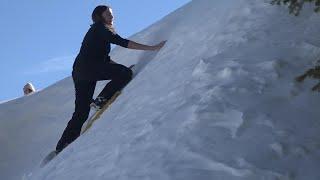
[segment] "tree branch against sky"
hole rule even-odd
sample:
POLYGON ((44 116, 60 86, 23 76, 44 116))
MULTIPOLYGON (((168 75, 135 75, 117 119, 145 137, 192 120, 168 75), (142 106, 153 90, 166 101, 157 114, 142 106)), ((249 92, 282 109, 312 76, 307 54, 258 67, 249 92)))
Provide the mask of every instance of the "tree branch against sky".
POLYGON ((320 0, 272 0, 271 3, 272 4, 283 5, 287 5, 289 9, 289 13, 298 16, 300 12, 303 7, 304 3, 310 3, 314 4, 314 11, 316 12, 320 12, 320 0))

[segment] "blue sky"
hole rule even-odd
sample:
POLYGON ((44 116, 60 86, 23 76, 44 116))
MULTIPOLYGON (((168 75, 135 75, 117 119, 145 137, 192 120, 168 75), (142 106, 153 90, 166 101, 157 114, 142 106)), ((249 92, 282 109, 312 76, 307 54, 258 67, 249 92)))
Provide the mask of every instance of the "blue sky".
POLYGON ((144 0, 135 1, 131 0, 111 0, 107 1, 97 0, 78 1, 72 0, 64 1, 60 0, 50 1, 28 0, 15 1, 7 0, 0 0, 0 20, 1 24, 0 33, 0 60, 1 64, 0 69, 0 80, 1 86, 0 101, 16 98, 23 95, 22 87, 28 82, 32 82, 37 89, 42 89, 62 79, 71 75, 73 61, 78 52, 84 35, 87 31, 91 23, 91 14, 93 9, 98 5, 103 4, 110 5, 113 9, 117 31, 121 36, 126 37, 136 33, 150 25, 176 9, 191 1, 189 0, 161 0, 156 1, 144 0))

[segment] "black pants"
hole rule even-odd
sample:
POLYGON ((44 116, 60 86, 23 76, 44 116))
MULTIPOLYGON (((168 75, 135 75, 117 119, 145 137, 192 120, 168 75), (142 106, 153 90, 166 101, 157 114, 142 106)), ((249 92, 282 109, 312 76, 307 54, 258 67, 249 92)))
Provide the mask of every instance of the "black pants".
POLYGON ((102 80, 111 80, 104 88, 98 96, 106 97, 107 99, 111 98, 114 93, 120 90, 130 81, 132 77, 132 73, 131 69, 119 64, 110 64, 105 66, 103 71, 97 72, 96 76, 91 79, 93 80, 79 80, 73 76, 73 78, 75 89, 75 110, 72 117, 64 131, 56 147, 56 151, 59 152, 63 150, 66 146, 72 142, 78 137, 80 136, 82 126, 87 119, 90 111, 90 104, 92 100, 96 84, 97 81, 102 80))

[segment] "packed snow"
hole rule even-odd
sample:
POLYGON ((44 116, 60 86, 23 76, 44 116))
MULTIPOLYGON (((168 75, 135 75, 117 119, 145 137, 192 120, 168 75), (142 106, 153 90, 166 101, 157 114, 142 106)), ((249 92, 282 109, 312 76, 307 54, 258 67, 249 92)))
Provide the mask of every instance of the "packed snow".
MULTIPOLYGON (((39 167, 41 160, 54 148, 73 112, 74 106, 74 87, 70 77, 31 95, 0 104, 0 169, 1 179, 12 180, 60 180, 145 179, 160 180, 171 179, 192 180, 196 179, 257 180, 320 180, 320 124, 319 120, 320 94, 309 89, 319 81, 310 78, 302 83, 295 83, 294 78, 316 64, 320 54, 320 15, 312 12, 312 7, 306 6, 298 18, 289 14, 287 8, 282 6, 271 6, 268 0, 225 0, 221 1, 205 0, 194 0, 128 39, 147 44, 154 44, 163 40, 169 40, 164 48, 157 52, 137 51, 116 47, 111 54, 112 59, 126 65, 137 64, 139 74, 131 81, 118 98, 89 131, 80 137, 43 168, 39 167)), ((99 82, 95 95, 102 89, 106 82, 99 82)))

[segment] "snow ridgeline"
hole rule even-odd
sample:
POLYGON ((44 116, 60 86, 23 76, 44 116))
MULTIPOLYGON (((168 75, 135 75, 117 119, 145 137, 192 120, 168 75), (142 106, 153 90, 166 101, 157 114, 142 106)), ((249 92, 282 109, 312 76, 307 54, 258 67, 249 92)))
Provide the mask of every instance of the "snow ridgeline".
MULTIPOLYGON (((314 64, 320 54, 319 22, 320 18, 306 7, 299 17, 290 16, 285 7, 272 6, 265 1, 253 0, 226 1, 196 0, 186 5, 129 39, 149 44, 165 39, 169 40, 160 53, 135 51, 118 48, 112 52, 112 58, 127 65, 137 63, 141 70, 137 77, 125 88, 122 94, 112 106, 92 128, 89 132, 79 138, 43 169, 37 169, 37 163, 54 147, 73 111, 73 85, 69 78, 30 97, 17 100, 18 104, 6 103, 0 106, 1 118, 5 108, 9 107, 19 109, 21 103, 27 105, 37 98, 46 103, 44 107, 51 107, 55 103, 62 103, 63 108, 49 108, 38 111, 37 107, 30 107, 29 111, 33 112, 33 118, 37 120, 36 129, 41 128, 47 130, 47 135, 31 143, 27 141, 24 145, 28 145, 26 155, 35 159, 32 163, 26 157, 23 162, 31 167, 16 168, 13 160, 8 170, 25 173, 24 179, 43 180, 48 179, 131 179, 226 179, 231 180, 282 179, 320 179, 320 172, 317 170, 320 164, 319 147, 320 113, 317 109, 320 105, 319 93, 312 93, 309 88, 317 81, 310 79, 301 84, 297 84, 292 80, 314 64), (56 114, 49 117, 52 124, 45 124, 50 120, 41 116, 43 112, 56 114)), ((21 114, 17 113, 17 118, 28 113, 21 108, 21 114)), ((103 83, 97 88, 96 93, 102 88, 103 83)), ((42 134, 32 134, 33 138, 42 134)))

